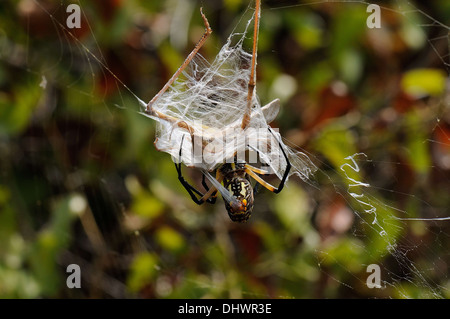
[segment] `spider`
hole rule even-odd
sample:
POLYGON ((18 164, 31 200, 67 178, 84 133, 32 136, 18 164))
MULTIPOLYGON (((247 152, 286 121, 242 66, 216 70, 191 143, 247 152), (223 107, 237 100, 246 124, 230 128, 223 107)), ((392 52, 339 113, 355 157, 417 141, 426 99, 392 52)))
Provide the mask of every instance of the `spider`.
MULTIPOLYGON (((181 166, 181 161, 174 164, 178 175, 178 179, 196 204, 200 205, 206 202, 215 204, 218 190, 224 199, 226 209, 231 220, 235 222, 246 222, 251 215, 253 209, 254 199, 254 194, 260 185, 274 193, 279 193, 283 189, 291 168, 291 165, 279 139, 278 141, 279 147, 283 154, 286 164, 285 170, 278 187, 275 187, 263 180, 259 175, 269 175, 269 172, 259 168, 254 167, 245 162, 239 162, 235 154, 233 162, 221 164, 215 171, 215 179, 208 171, 203 171, 202 180, 202 184, 207 192, 203 193, 187 182, 183 176, 181 166), (251 177, 257 182, 253 188, 251 184, 251 177), (210 188, 206 182, 205 177, 208 178, 212 185, 210 188)), ((179 127, 187 130, 192 135, 193 129, 189 124, 155 110, 152 106, 158 99, 175 81, 178 77, 189 64, 203 45, 208 37, 212 32, 208 21, 201 8, 200 10, 201 15, 205 26, 205 32, 199 41, 180 67, 163 87, 150 101, 145 108, 145 112, 150 115, 172 123, 179 127)), ((260 0, 256 0, 255 7, 254 29, 252 55, 250 69, 250 76, 247 86, 247 91, 246 107, 241 124, 241 129, 244 130, 249 126, 255 91, 255 73, 257 49, 257 41, 259 28, 260 6, 260 0)), ((279 100, 276 100, 263 107, 263 112, 271 108, 275 108, 279 107, 279 100)), ((184 139, 184 134, 179 152, 180 159, 182 155, 182 147, 184 139)), ((275 136, 269 127, 269 131, 275 136)))

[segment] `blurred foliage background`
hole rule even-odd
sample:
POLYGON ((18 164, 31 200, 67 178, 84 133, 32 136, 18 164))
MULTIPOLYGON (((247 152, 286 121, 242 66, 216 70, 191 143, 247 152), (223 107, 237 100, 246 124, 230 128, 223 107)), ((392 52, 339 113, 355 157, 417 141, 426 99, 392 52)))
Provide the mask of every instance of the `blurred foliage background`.
MULTIPOLYGON (((366 3, 263 1, 259 43, 257 92, 263 104, 278 96, 282 102, 282 111, 274 124, 286 139, 308 152, 319 168, 315 188, 293 178, 278 196, 262 189, 256 197, 253 215, 247 224, 231 223, 220 200, 214 205, 196 206, 179 183, 170 155, 157 152, 153 146, 155 123, 136 113, 140 106, 124 85, 146 102, 154 96, 179 66, 204 32, 199 10, 202 6, 214 32, 200 52, 211 61, 250 4, 245 0, 208 1, 128 1, 114 0, 74 2, 82 8, 81 29, 66 28, 68 2, 52 0, 0 1, 0 298, 315 298, 449 298, 449 221, 401 220, 395 219, 450 217, 450 123, 448 82, 450 5, 448 1, 381 1, 381 29, 368 29, 366 3), (350 177, 370 184, 366 198, 377 208, 378 225, 373 226, 373 215, 365 214, 362 205, 349 195, 351 182, 339 166, 352 163, 345 157, 361 152, 367 156, 358 156, 359 173, 346 171, 350 177), (369 289, 366 285, 368 264, 380 264, 383 289, 369 289), (67 265, 76 263, 81 267, 82 289, 67 289, 67 265)), ((183 168, 192 183, 200 185, 200 173, 183 168)))

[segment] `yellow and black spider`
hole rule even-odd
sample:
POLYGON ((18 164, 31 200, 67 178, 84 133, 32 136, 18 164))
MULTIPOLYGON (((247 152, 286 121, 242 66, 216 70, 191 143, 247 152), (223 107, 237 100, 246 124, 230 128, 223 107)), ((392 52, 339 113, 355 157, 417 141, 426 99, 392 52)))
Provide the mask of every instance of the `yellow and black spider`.
MULTIPOLYGON (((218 189, 224 199, 226 209, 231 220, 237 222, 245 222, 250 218, 253 207, 254 199, 254 193, 256 193, 258 186, 261 185, 276 194, 282 190, 289 174, 291 165, 281 143, 278 144, 286 161, 286 167, 282 178, 278 187, 275 187, 263 180, 258 174, 264 175, 268 175, 268 172, 252 166, 247 163, 238 163, 236 155, 234 163, 227 163, 223 164, 216 169, 215 175, 215 181, 211 176, 210 181, 214 183, 210 189, 206 183, 205 176, 210 177, 209 172, 203 172, 202 179, 202 184, 206 190, 204 194, 188 183, 183 177, 181 169, 181 163, 174 163, 178 174, 178 179, 188 192, 194 202, 200 205, 206 202, 215 203, 218 189), (253 178, 257 183, 252 189, 250 178, 253 178), (224 188, 219 184, 223 183, 224 188), (197 198, 196 194, 201 197, 197 198)), ((181 159, 182 151, 182 147, 180 147, 179 155, 181 159)))
MULTIPOLYGON (((215 178, 207 171, 203 171, 202 184, 206 190, 205 194, 201 192, 187 182, 182 174, 181 165, 181 161, 175 165, 178 174, 178 178, 181 183, 188 192, 194 202, 200 205, 206 202, 215 203, 218 191, 220 192, 225 202, 225 206, 231 220, 238 222, 246 222, 251 215, 254 201, 254 194, 260 184, 274 193, 279 193, 283 188, 289 174, 291 166, 285 151, 282 146, 282 142, 278 140, 279 146, 286 162, 286 167, 279 186, 275 187, 263 180, 259 175, 268 175, 269 172, 252 166, 245 162, 238 162, 236 155, 234 157, 234 162, 220 165, 215 171, 215 178), (253 189, 250 180, 252 177, 257 183, 253 189), (205 177, 211 182, 212 186, 208 188, 205 177)), ((194 130, 187 122, 170 116, 159 111, 152 107, 153 105, 161 96, 175 81, 192 60, 201 48, 212 31, 207 19, 200 9, 205 27, 205 32, 199 41, 184 62, 171 78, 155 96, 150 100, 145 109, 145 113, 151 116, 161 119, 188 131, 191 135, 194 130)), ((241 124, 241 129, 244 130, 248 127, 250 123, 255 91, 255 73, 257 49, 257 42, 259 27, 260 5, 260 0, 256 0, 254 20, 254 26, 253 45, 249 80, 247 84, 247 95, 245 109, 241 124)), ((268 104, 269 108, 273 106, 278 107, 278 100, 268 104)), ((182 147, 184 139, 184 134, 179 153, 180 160, 182 156, 182 147)), ((275 136, 269 127, 269 131, 275 136)))

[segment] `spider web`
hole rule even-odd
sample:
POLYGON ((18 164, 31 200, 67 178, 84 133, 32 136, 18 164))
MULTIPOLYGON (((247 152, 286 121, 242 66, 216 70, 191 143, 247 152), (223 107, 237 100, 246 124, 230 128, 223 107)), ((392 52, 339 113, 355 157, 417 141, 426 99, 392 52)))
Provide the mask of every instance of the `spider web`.
MULTIPOLYGON (((228 276, 227 269, 240 264, 236 256, 244 250, 239 240, 252 242, 268 225, 257 221, 248 232, 228 223, 224 209, 218 205, 198 209, 187 200, 174 199, 174 190, 157 180, 152 162, 162 156, 173 165, 167 155, 149 150, 141 151, 151 172, 149 188, 128 163, 126 155, 110 154, 117 139, 149 140, 149 127, 156 127, 157 148, 177 158, 184 135, 182 163, 209 170, 240 149, 249 150, 247 141, 239 142, 236 130, 244 110, 250 55, 244 44, 253 11, 252 4, 236 23, 230 37, 216 45, 217 58, 209 60, 198 55, 188 69, 155 106, 164 113, 214 130, 203 134, 215 136, 218 130, 232 129, 233 148, 214 149, 212 161, 193 163, 193 143, 189 134, 170 123, 134 119, 150 97, 148 89, 161 87, 142 66, 134 64, 132 58, 153 49, 133 41, 133 36, 153 36, 150 46, 165 45, 157 27, 168 16, 153 14, 153 29, 142 29, 141 16, 135 17, 135 32, 127 39, 134 50, 127 50, 130 75, 114 65, 121 60, 112 53, 115 31, 95 27, 92 16, 99 13, 81 3, 85 39, 64 24, 66 3, 20 1, 19 8, 8 2, 2 5, 9 11, 36 14, 48 29, 37 29, 32 15, 23 20, 26 31, 23 40, 9 36, 10 25, 2 24, 1 58, 6 68, 14 68, 33 79, 30 85, 18 89, 34 89, 34 102, 14 101, 24 113, 30 103, 30 128, 17 136, 2 128, 1 144, 5 152, 3 167, 3 187, 13 185, 11 210, 30 222, 21 224, 19 233, 11 234, 7 262, 0 270, 12 272, 19 258, 10 251, 28 245, 31 237, 43 243, 52 230, 46 223, 71 232, 70 228, 49 211, 62 213, 65 202, 70 216, 77 215, 79 222, 70 222, 83 236, 63 245, 55 258, 62 268, 71 263, 79 264, 92 288, 81 292, 90 295, 121 297, 131 295, 125 285, 128 272, 138 273, 140 263, 153 271, 141 280, 150 282, 142 296, 170 297, 175 292, 181 297, 303 297, 305 292, 297 291, 291 286, 299 285, 325 291, 317 296, 352 296, 400 298, 448 298, 449 204, 447 195, 431 194, 418 183, 415 189, 396 187, 411 166, 403 160, 384 156, 376 157, 376 150, 384 146, 370 144, 362 152, 355 148, 349 155, 325 149, 334 143, 339 148, 342 126, 331 127, 310 151, 302 150, 286 138, 282 142, 297 173, 305 183, 297 184, 293 177, 280 195, 260 196, 259 218, 271 220, 264 204, 269 202, 267 196, 275 196, 273 210, 279 211, 279 222, 290 236, 263 239, 265 249, 252 269, 255 277, 281 282, 284 286, 273 294, 264 289, 241 287, 228 276), (197 273, 192 275, 174 261, 180 262, 178 249, 160 245, 166 235, 176 242, 177 227, 184 227, 184 241, 198 249, 204 257, 193 257, 197 273), (171 212, 173 219, 166 221, 159 215, 150 218, 155 224, 133 212, 140 209, 136 203, 144 203, 157 212, 162 202, 171 212), (381 288, 366 290, 367 265, 377 263, 382 269, 381 288), (46 165, 44 174, 38 164, 53 150, 56 165, 46 165), (19 204, 25 196, 18 189, 28 190, 37 200, 31 204, 19 204), (20 182, 20 169, 34 178, 30 187, 20 182), (93 170, 80 169, 84 164, 81 153, 97 164, 93 170), (117 126, 140 122, 140 127, 125 127, 126 133, 118 133, 117 126), (121 162, 119 170, 109 165, 112 160, 121 162), (202 241, 211 238, 213 232, 213 243, 203 246, 202 241), (107 266, 98 267, 98 261, 106 261, 107 266), (109 44, 108 51, 99 44, 105 42, 109 44), (198 294, 186 292, 193 286, 198 294), (89 121, 75 121, 86 115, 89 121), (216 254, 223 254, 225 258, 214 259, 216 254), (302 244, 292 243, 302 237, 302 244), (271 245, 287 248, 270 249, 271 245), (223 265, 213 263, 222 259, 223 265), (144 197, 149 192, 156 195, 144 197)), ((421 116, 427 125, 418 139, 434 156, 433 161, 416 164, 439 179, 439 192, 449 194, 449 145, 448 138, 449 95, 447 78, 444 92, 431 98, 418 98, 425 112, 410 116, 401 128, 419 131, 421 116)), ((390 7, 382 7, 382 12, 404 17, 423 37, 428 54, 433 66, 449 72, 449 26, 408 2, 395 1, 390 7)), ((324 4, 337 8, 344 6, 364 9, 369 3, 362 1, 318 1, 268 9, 263 6, 262 24, 289 10, 314 9, 324 4)), ((277 148, 283 134, 266 132, 260 139, 275 148, 268 159, 260 148, 261 159, 280 179, 286 165, 277 148)), ((38 271, 23 272, 27 295, 38 296, 46 293, 41 280, 50 280, 38 271)), ((260 105, 259 99, 255 97, 251 128, 266 128, 269 122, 260 105)), ((194 12, 199 8, 194 2, 175 5, 174 11, 194 12)), ((386 111, 379 116, 386 123, 396 122, 395 114, 386 111)), ((355 120, 347 115, 344 127, 354 131, 355 120)), ((265 100, 269 100, 263 83, 258 83, 257 90, 265 100)), ((421 145, 400 141, 400 147, 410 150, 421 145)), ((36 256, 29 261, 31 265, 41 263, 38 246, 36 256)), ((130 143, 129 150, 134 154, 138 150, 130 143)), ((63 292, 62 296, 71 297, 72 292, 63 292)), ((363 122, 374 113, 359 118, 363 122)), ((174 169, 172 178, 176 183, 176 173, 174 169)))
MULTIPOLYGON (((279 108, 277 99, 262 108, 255 94, 253 98, 252 109, 249 126, 244 131, 241 127, 246 110, 246 104, 248 91, 247 84, 250 77, 251 54, 244 49, 243 44, 248 34, 248 30, 254 19, 254 15, 247 23, 244 31, 232 33, 211 64, 198 53, 183 72, 164 94, 152 105, 153 109, 176 121, 173 122, 147 115, 144 106, 141 114, 148 116, 158 122, 155 145, 158 150, 169 153, 176 162, 180 161, 187 166, 212 171, 225 162, 230 163, 235 161, 235 154, 238 162, 245 162, 245 151, 256 152, 269 173, 276 174, 281 180, 287 164, 280 147, 284 150, 293 166, 290 175, 294 174, 307 181, 316 168, 307 155, 284 145, 279 134, 268 130, 269 126, 267 117, 274 118, 277 114, 272 109, 279 108), (189 126, 190 130, 177 126, 181 122, 189 126)), ((255 163, 257 156, 253 156, 255 163)))

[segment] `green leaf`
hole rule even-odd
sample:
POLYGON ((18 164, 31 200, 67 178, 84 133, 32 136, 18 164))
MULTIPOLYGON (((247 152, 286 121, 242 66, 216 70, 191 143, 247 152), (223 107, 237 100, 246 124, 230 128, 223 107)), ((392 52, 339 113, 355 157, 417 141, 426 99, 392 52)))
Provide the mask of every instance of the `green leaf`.
POLYGON ((156 256, 153 254, 145 252, 140 254, 135 257, 130 267, 130 271, 127 280, 127 285, 129 290, 133 292, 137 292, 150 282, 155 276, 157 272, 157 264, 158 260, 156 256))
POLYGON ((308 212, 309 206, 308 198, 304 191, 300 187, 295 184, 291 183, 288 187, 284 188, 282 192, 274 199, 275 203, 275 210, 284 226, 296 235, 305 235, 310 228, 309 216, 308 212))
POLYGON ((18 87, 12 96, 0 93, 0 133, 9 134, 20 134, 25 129, 29 122, 33 111, 35 108, 40 97, 42 90, 39 86, 38 82, 33 82, 29 85, 18 87))
POLYGON ((224 0, 224 5, 227 9, 228 10, 233 12, 237 10, 242 4, 242 0, 224 0))
POLYGON ((300 45, 307 50, 312 50, 320 47, 323 43, 323 37, 322 22, 321 18, 314 15, 309 12, 301 12, 290 15, 292 28, 295 32, 295 36, 300 45))
POLYGON ((144 217, 155 218, 162 213, 164 208, 164 204, 159 200, 148 192, 142 191, 136 197, 133 203, 132 207, 132 211, 138 215, 144 217))
POLYGON ((160 228, 159 228, 156 233, 156 238, 160 245, 164 248, 173 252, 178 252, 185 247, 185 240, 183 236, 175 230, 172 228, 168 226, 164 226, 160 228))
POLYGON ((1 185, 0 184, 0 254, 5 250, 8 243, 9 238, 14 234, 17 224, 15 216, 15 212, 11 206, 7 204, 11 197, 9 189, 1 185))
POLYGON ((165 42, 160 45, 161 58, 163 59, 163 64, 169 68, 171 74, 175 73, 182 64, 184 60, 180 53, 177 52, 169 43, 165 42))
MULTIPOLYGON (((316 149, 325 155, 335 168, 339 169, 339 173, 346 177, 339 168, 344 164, 349 162, 345 158, 354 154, 357 153, 355 145, 356 144, 355 137, 348 128, 343 125, 338 123, 334 123, 329 125, 323 129, 321 134, 314 142, 316 149)), ((348 175, 353 178, 357 177, 356 172, 353 175, 348 175)), ((351 174, 351 172, 347 173, 351 174)))
POLYGON ((51 220, 47 227, 42 230, 31 247, 30 256, 29 255, 32 272, 40 286, 44 295, 49 296, 56 294, 60 286, 61 280, 57 262, 59 254, 68 247, 72 239, 71 234, 71 226, 77 215, 71 208, 72 195, 56 200, 53 206, 51 220))
POLYGON ((445 88, 445 84, 447 76, 443 70, 437 69, 428 69, 425 68, 421 69, 416 69, 406 72, 403 76, 401 82, 401 86, 404 91, 409 94, 415 97, 420 97, 426 95, 435 96, 439 96, 444 93, 445 88))
POLYGON ((325 265, 331 265, 336 264, 345 269, 345 271, 356 272, 360 271, 363 265, 362 261, 365 250, 363 245, 358 239, 354 238, 343 238, 337 241, 332 241, 328 244, 320 254, 321 260, 325 265))
POLYGON ((426 131, 426 127, 422 122, 420 113, 413 110, 406 115, 407 125, 408 129, 407 136, 408 158, 415 171, 419 173, 426 173, 430 170, 431 166, 431 160, 429 150, 428 140, 426 131))

